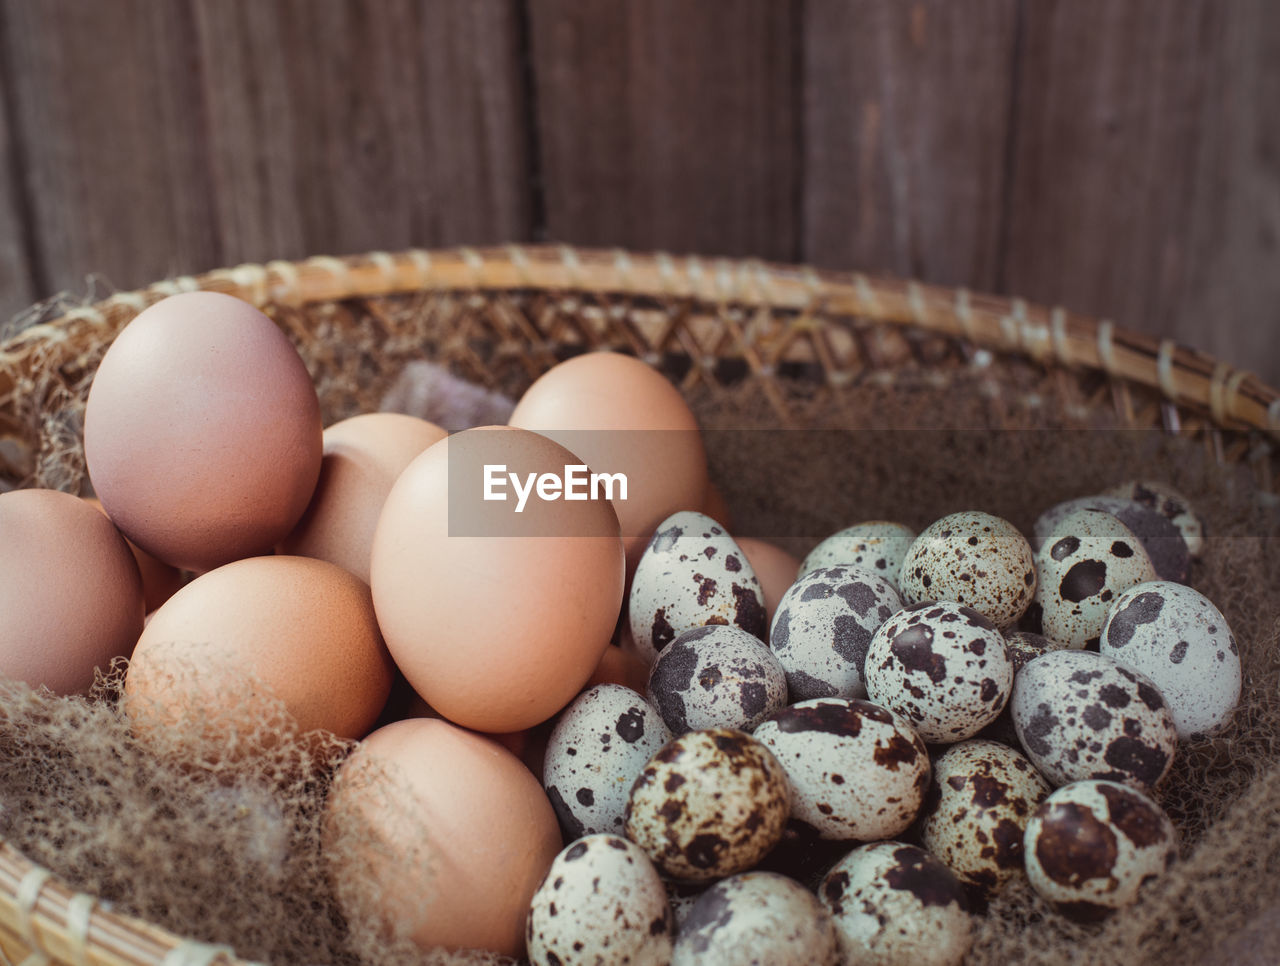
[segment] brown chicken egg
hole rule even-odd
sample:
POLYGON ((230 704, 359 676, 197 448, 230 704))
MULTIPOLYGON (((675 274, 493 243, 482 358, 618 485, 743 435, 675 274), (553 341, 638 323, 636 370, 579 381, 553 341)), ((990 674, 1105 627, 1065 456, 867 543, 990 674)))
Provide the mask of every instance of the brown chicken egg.
POLYGON ((493 740, 437 719, 421 718, 392 723, 370 734, 340 768, 328 806, 328 847, 335 883, 349 919, 362 922, 377 919, 425 949, 442 945, 446 950, 480 949, 515 957, 524 951, 524 929, 530 901, 563 843, 553 809, 535 776, 510 752, 493 740))
POLYGON ((84 437, 86 465, 95 491, 112 520, 132 542, 169 565, 200 572, 240 558, 266 553, 295 526, 313 494, 321 463, 321 422, 318 400, 305 365, 285 334, 265 315, 244 301, 212 291, 169 296, 140 313, 115 339, 98 368, 86 403, 84 437))
POLYGON ((105 516, 76 496, 47 489, 26 489, 0 494, 0 636, 0 677, 15 679, 65 695, 86 692, 94 681, 94 668, 106 669, 114 656, 128 656, 142 631, 144 610, 142 580, 125 540, 105 516))
POLYGON ((400 475, 385 503, 374 538, 371 560, 371 584, 378 620, 398 668, 433 709, 457 724, 489 733, 520 731, 548 718, 571 700, 595 671, 617 621, 623 592, 624 558, 616 515, 609 499, 565 500, 540 485, 541 497, 529 480, 560 477, 578 458, 550 439, 524 430, 496 427, 464 431, 431 446, 400 475))
POLYGON ((609 352, 591 352, 567 360, 549 370, 524 393, 508 422, 511 426, 539 432, 559 442, 598 473, 625 473, 628 481, 627 499, 614 499, 626 548, 629 569, 633 569, 657 525, 678 510, 702 510, 708 487, 706 457, 697 422, 680 392, 661 374, 637 358, 609 352))
MULTIPOLYGON (((180 571, 157 559, 125 539, 139 569, 143 586, 145 609, 148 615, 157 608, 183 586, 184 578, 180 571)), ((96 497, 89 497, 84 500, 105 515, 106 511, 96 497)))
POLYGON ((281 545, 280 552, 326 560, 341 566, 368 583, 370 548, 383 503, 397 477, 418 454, 447 435, 446 431, 426 420, 397 413, 362 414, 336 423, 323 431, 324 453, 320 475, 312 500, 301 520, 281 545))
POLYGON ((788 552, 766 541, 747 537, 739 537, 737 542, 757 576, 763 591, 767 620, 771 623, 781 598, 795 581, 800 561, 788 552))
POLYGON ((253 733, 261 725, 258 694, 278 699, 301 732, 323 729, 344 738, 361 738, 373 725, 388 697, 394 669, 377 627, 368 586, 335 564, 303 557, 269 556, 236 561, 195 578, 153 614, 135 649, 125 682, 126 712, 144 734, 156 737, 190 734, 193 720, 200 720, 204 738, 218 739, 234 750, 235 741, 270 739, 253 733))

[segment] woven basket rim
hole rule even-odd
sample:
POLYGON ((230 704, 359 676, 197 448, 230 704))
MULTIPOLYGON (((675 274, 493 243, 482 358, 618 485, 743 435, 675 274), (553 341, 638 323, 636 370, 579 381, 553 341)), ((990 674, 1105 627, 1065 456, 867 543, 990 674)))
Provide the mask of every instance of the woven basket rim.
MULTIPOLYGON (((796 326, 816 314, 847 316, 964 338, 978 348, 1020 356, 1045 365, 1097 371, 1109 377, 1158 390, 1170 404, 1203 410, 1218 428, 1280 440, 1280 391, 1255 376, 1188 347, 1117 327, 1112 322, 1026 301, 913 281, 747 259, 688 257, 562 246, 509 246, 491 248, 421 249, 241 265, 163 281, 71 310, 23 329, 0 345, 2 372, 25 372, 83 349, 165 296, 200 289, 228 293, 260 307, 301 305, 426 291, 533 290, 691 299, 714 305, 738 304, 793 313, 796 326)), ((74 892, 0 839, 0 961, 14 940, 74 966, 132 966, 164 962, 168 966, 200 966, 217 960, 241 963, 230 948, 183 940, 164 929, 116 912, 92 897, 74 892)), ((0 396, 16 388, 0 374, 0 396)), ((750 352, 745 336, 739 348, 750 352)))

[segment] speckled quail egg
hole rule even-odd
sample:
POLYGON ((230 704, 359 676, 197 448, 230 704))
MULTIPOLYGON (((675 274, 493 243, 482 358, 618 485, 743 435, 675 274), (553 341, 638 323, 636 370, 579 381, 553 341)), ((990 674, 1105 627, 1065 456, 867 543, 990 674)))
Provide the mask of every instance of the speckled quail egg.
POLYGON ((915 531, 901 524, 887 521, 867 521, 848 527, 825 539, 815 547, 801 563, 797 576, 822 567, 855 566, 869 570, 897 584, 903 558, 916 536, 915 531))
POLYGON ((721 727, 749 730, 786 703, 788 694, 785 673, 777 658, 760 640, 734 626, 708 625, 683 632, 659 654, 650 674, 647 695, 673 734, 678 735, 690 730, 721 727))
POLYGON ((1055 505, 1040 516, 1034 525, 1031 545, 1034 551, 1039 551, 1044 541, 1063 519, 1080 510, 1089 509, 1111 514, 1132 531, 1146 551, 1160 578, 1185 583, 1189 580, 1191 556, 1183 535, 1171 521, 1154 510, 1133 500, 1112 496, 1101 495, 1077 498, 1055 505))
POLYGON ((1095 777, 1122 782, 1153 790, 1168 771, 1176 751, 1177 735, 1170 712, 1158 688, 1147 678, 1115 662, 1111 657, 1089 651, 1057 650, 1036 658, 1017 675, 1012 701, 1014 722, 1021 744, 1041 774, 1054 786, 1095 777))
POLYGON ((990 896, 1023 870, 1022 842, 1025 826, 1033 811, 1051 790, 1030 761, 1018 751, 994 741, 974 739, 951 746, 935 760, 933 776, 920 819, 920 843, 946 864, 961 881, 990 896))
POLYGON ((837 962, 837 938, 830 914, 808 890, 784 876, 769 872, 749 872, 727 878, 707 889, 692 908, 675 943, 672 966, 746 966, 768 963, 772 966, 818 966, 837 962))
POLYGON ((1112 605, 1100 642, 1100 652, 1147 676, 1160 688, 1180 738, 1212 733, 1223 725, 1239 700, 1242 684, 1241 664, 1236 641, 1222 613, 1203 595, 1189 587, 1166 581, 1139 584, 1120 595, 1112 605))
POLYGON ((1080 920, 1099 919, 1135 901, 1142 885, 1163 873, 1176 858, 1176 834, 1171 822, 1155 802, 1130 787, 1104 780, 1088 780, 1067 785, 1053 792, 1032 815, 1025 832, 1024 847, 1028 876, 1034 888, 1062 912, 1080 920))
POLYGON ((870 639, 882 623, 903 606, 895 588, 889 581, 861 567, 831 567, 812 570, 797 579, 780 601, 770 632, 769 645, 784 668, 791 702, 820 697, 865 698, 863 668, 870 639))
POLYGON ((633 782, 649 759, 673 737, 658 712, 633 690, 617 684, 599 684, 584 691, 564 711, 550 733, 544 758, 543 786, 569 839, 596 832, 622 832, 625 809, 633 782))
POLYGON ((1186 497, 1167 483, 1154 481, 1127 481, 1104 491, 1104 494, 1131 499, 1158 512, 1172 522, 1182 534, 1192 557, 1197 558, 1203 554, 1205 537, 1203 524, 1186 497))
POLYGON ((660 523, 636 567, 629 598, 629 623, 637 652, 651 664, 660 652, 684 631, 707 624, 734 625, 764 641, 768 631, 763 590, 745 554, 728 533, 710 517, 694 511, 680 511, 660 523))
POLYGON ((961 511, 941 518, 922 531, 910 547, 903 562, 899 584, 904 602, 910 603, 943 600, 966 604, 985 616, 998 627, 1010 626, 1024 613, 1036 590, 1036 573, 1032 551, 1025 537, 1007 520, 979 511, 961 511))
POLYGON ((627 837, 644 849, 661 872, 672 879, 703 881, 740 872, 753 867, 780 839, 789 811, 789 791, 785 772, 770 750, 746 733, 730 729, 709 729, 687 733, 672 740, 651 759, 635 781, 627 807, 625 826, 627 837))
MULTIPOLYGON (((1045 637, 1040 634, 1028 631, 1011 631, 1004 634, 1009 657, 1013 665, 1015 685, 1018 673, 1033 659, 1049 651, 1067 649, 1081 649, 1083 644, 1071 645, 1045 637)), ((995 721, 978 733, 977 737, 997 741, 1017 748, 1021 747, 1012 718, 1012 703, 1010 700, 995 721)))
POLYGON ((1137 537, 1114 516, 1100 511, 1080 510, 1064 518, 1048 535, 1036 558, 1039 581, 1035 599, 1041 608, 1041 624, 1044 635, 1074 645, 1096 643, 1105 622, 1107 611, 1117 595, 1139 583, 1156 579, 1154 567, 1137 537))
POLYGON ((665 966, 672 954, 674 926, 665 888, 656 870, 642 850, 624 838, 608 834, 594 834, 576 841, 557 855, 532 900, 526 928, 527 954, 532 966, 572 966, 578 964, 626 963, 665 966))
POLYGON ((786 772, 791 791, 791 817, 809 824, 824 839, 867 841, 892 837, 907 828, 916 816, 929 781, 929 758, 924 743, 903 718, 869 701, 821 697, 786 707, 758 726, 753 736, 772 751, 786 772))
POLYGON ((1012 689, 1013 671, 1002 635, 986 617, 971 608, 954 602, 927 602, 907 607, 884 623, 874 635, 866 660, 866 683, 870 700, 902 715, 927 743, 951 743, 971 737, 1000 715, 1012 689))
POLYGON ((833 914, 842 963, 872 966, 960 966, 972 944, 972 920, 962 885, 942 862, 920 847, 887 840, 856 847, 830 871, 818 889, 818 899, 833 914))

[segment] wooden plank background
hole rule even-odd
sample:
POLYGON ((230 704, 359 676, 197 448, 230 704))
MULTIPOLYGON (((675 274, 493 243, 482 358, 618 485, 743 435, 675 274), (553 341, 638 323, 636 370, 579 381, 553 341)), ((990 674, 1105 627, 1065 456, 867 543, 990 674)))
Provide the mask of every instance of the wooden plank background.
POLYGON ((1189 343, 1280 383, 1280 3, 1260 0, 521 0, 0 0, 0 320, 58 291, 81 296, 242 261, 390 248, 541 240, 789 260, 902 275, 1056 303, 1189 343))

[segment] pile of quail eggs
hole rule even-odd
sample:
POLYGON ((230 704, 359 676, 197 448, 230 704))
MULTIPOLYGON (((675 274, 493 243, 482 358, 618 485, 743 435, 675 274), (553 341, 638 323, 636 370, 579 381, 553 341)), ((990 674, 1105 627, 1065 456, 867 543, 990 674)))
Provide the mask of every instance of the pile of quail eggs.
POLYGON ((1069 917, 1096 920, 1125 905, 1176 856, 1175 830, 1154 798, 1180 742, 1221 729, 1240 697, 1241 669, 1236 643, 1220 611, 1186 582, 1204 543, 1202 527, 1186 500, 1167 486, 1143 481, 1055 506, 1038 519, 1030 541, 1009 522, 981 511, 954 512, 916 534, 901 524, 879 521, 850 526, 819 544, 766 617, 765 592, 744 550, 717 522, 699 512, 679 512, 662 523, 635 570, 628 606, 630 648, 650 665, 646 694, 602 683, 583 692, 556 721, 545 755, 544 783, 569 840, 533 900, 526 930, 532 963, 960 963, 969 949, 973 915, 1011 879, 1025 874, 1040 895, 1069 917))

